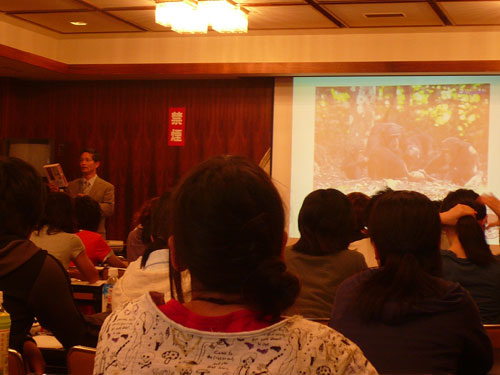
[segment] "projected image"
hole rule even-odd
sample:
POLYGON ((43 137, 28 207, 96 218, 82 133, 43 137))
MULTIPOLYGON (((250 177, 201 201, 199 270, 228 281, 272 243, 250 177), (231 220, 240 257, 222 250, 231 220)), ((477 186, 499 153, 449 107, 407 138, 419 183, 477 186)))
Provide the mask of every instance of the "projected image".
POLYGON ((477 190, 487 184, 488 141, 490 101, 490 83, 474 84, 381 85, 316 87, 315 102, 314 158, 314 189, 335 187, 345 192, 362 191, 371 194, 387 186, 396 189, 418 190, 433 199, 441 198, 449 191, 462 186, 477 190))

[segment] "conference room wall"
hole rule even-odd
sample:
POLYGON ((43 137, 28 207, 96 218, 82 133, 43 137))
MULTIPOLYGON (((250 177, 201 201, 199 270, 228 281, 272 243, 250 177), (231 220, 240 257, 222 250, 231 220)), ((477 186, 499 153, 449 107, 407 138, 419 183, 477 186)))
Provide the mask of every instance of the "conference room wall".
POLYGON ((212 155, 223 154, 237 154, 244 155, 258 162, 271 145, 273 113, 273 96, 274 78, 246 78, 242 79, 212 80, 129 81, 56 82, 26 81, 0 78, 0 138, 15 137, 54 138, 56 145, 56 161, 60 162, 69 180, 79 176, 78 153, 84 146, 93 146, 102 152, 102 164, 98 171, 100 176, 114 184, 116 188, 116 208, 114 216, 108 221, 108 239, 124 239, 131 228, 133 214, 147 198, 158 195, 175 185, 183 173, 196 164, 212 155), (186 107, 186 138, 184 147, 167 147, 168 113, 170 107, 186 107))

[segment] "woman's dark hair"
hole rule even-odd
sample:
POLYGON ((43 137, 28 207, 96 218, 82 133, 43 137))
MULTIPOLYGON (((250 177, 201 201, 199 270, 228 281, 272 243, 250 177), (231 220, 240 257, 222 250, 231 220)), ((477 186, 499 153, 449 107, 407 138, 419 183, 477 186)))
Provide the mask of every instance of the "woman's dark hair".
POLYGON ((311 255, 324 255, 334 253, 346 249, 351 241, 353 237, 355 225, 354 216, 350 202, 346 196, 341 192, 335 189, 320 189, 310 193, 304 200, 298 216, 298 225, 301 236, 299 240, 292 248, 296 251, 311 255))
POLYGON ((151 237, 152 231, 151 219, 152 213, 158 201, 159 197, 154 197, 144 202, 139 211, 134 214, 134 219, 133 221, 135 226, 141 225, 143 229, 141 235, 141 242, 146 245, 151 242, 151 237))
POLYGON ((36 229, 40 230, 45 226, 47 226, 47 234, 54 234, 60 232, 74 233, 76 229, 76 224, 73 199, 66 193, 62 192, 49 192, 48 194, 44 212, 42 217, 36 229))
POLYGON ((278 319, 281 313, 292 305, 299 292, 298 279, 287 271, 281 258, 285 220, 282 202, 279 194, 269 177, 262 169, 246 158, 235 156, 218 156, 201 163, 188 174, 174 192, 171 203, 171 226, 178 261, 189 269, 192 277, 209 291, 239 295, 242 302, 263 316, 269 316, 273 319, 278 319))
MULTIPOLYGON (((150 235, 146 248, 141 260, 141 268, 145 267, 150 255, 155 251, 168 248, 168 237, 170 236, 169 219, 170 214, 169 210, 170 206, 170 200, 171 192, 167 191, 160 197, 151 199, 151 211, 147 223, 148 227, 147 231, 150 235)), ((170 256, 169 267, 170 290, 172 298, 174 297, 181 302, 184 302, 182 289, 181 276, 180 272, 173 267, 173 263, 170 256)), ((144 226, 143 232, 146 230, 144 226)))
POLYGON ((377 271, 362 285, 357 302, 359 308, 364 319, 368 321, 373 320, 394 321, 404 316, 419 299, 427 297, 440 295, 439 280, 436 276, 441 276, 440 236, 441 228, 439 215, 432 202, 425 196, 417 192, 403 191, 387 192, 377 199, 370 216, 369 225, 369 235, 380 257, 381 268, 377 271), (383 314, 384 306, 388 303, 395 303, 397 307, 396 311, 390 317, 383 314))
POLYGON ((101 210, 98 202, 91 198, 90 196, 85 195, 83 196, 78 196, 74 198, 74 206, 77 225, 79 229, 97 232, 98 228, 101 218, 101 210))
POLYGON ((443 201, 441 207, 441 213, 449 210, 458 204, 463 204, 472 208, 477 212, 476 217, 469 215, 461 217, 455 226, 459 241, 463 248, 466 256, 469 261, 480 266, 484 266, 497 261, 492 252, 486 240, 484 230, 478 221, 484 219, 487 213, 485 205, 478 202, 479 195, 472 190, 464 189, 460 189, 448 194, 443 201))
POLYGON ((385 187, 385 188, 378 191, 370 197, 370 201, 369 201, 365 210, 367 219, 368 221, 368 226, 369 224, 369 219, 371 215, 372 210, 379 198, 390 192, 394 192, 394 190, 388 187, 385 187))
POLYGON ((368 225, 368 215, 367 208, 370 202, 370 197, 364 193, 358 192, 353 192, 346 195, 351 203, 354 215, 355 221, 355 231, 354 238, 351 240, 354 241, 359 240, 367 237, 363 231, 368 225))
POLYGON ((46 188, 40 176, 34 168, 29 164, 21 160, 16 158, 0 156, 0 236, 11 236, 19 238, 28 238, 31 232, 36 226, 43 212, 46 199, 46 188))
POLYGON ((150 234, 144 254, 142 255, 141 268, 144 268, 151 253, 156 250, 168 248, 169 227, 168 223, 169 213, 169 202, 171 193, 167 191, 159 198, 157 198, 151 206, 151 212, 148 219, 148 231, 150 234))

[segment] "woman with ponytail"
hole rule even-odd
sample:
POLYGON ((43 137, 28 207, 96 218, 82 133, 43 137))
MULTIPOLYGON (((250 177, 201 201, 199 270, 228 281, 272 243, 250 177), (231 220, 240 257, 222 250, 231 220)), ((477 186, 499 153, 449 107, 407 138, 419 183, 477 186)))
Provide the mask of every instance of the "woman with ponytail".
POLYGON ((484 231, 487 218, 485 205, 478 200, 479 195, 472 190, 460 189, 449 193, 443 201, 440 211, 447 211, 452 207, 458 204, 463 204, 473 208, 476 212, 475 217, 471 215, 461 217, 454 226, 445 226, 444 228, 449 244, 449 250, 442 250, 443 266, 443 278, 460 283, 464 288, 468 290, 478 306, 483 323, 490 324, 500 324, 500 262, 492 253, 486 240, 484 231))
POLYGON ((190 283, 189 274, 186 270, 181 277, 180 273, 173 269, 167 242, 169 237, 168 224, 170 192, 166 191, 159 199, 155 199, 151 208, 151 214, 148 232, 150 233, 150 240, 147 245, 144 254, 140 256, 134 261, 130 263, 122 277, 118 279, 113 289, 112 304, 113 310, 130 301, 150 291, 159 292, 166 301, 173 296, 182 301, 190 298, 190 283), (182 285, 184 289, 183 293, 175 289, 176 285, 182 285), (174 280, 178 281, 176 284, 174 280))
POLYGON ((418 192, 396 191, 385 194, 377 200, 371 212, 368 228, 371 240, 380 259, 381 266, 377 269, 371 269, 347 279, 338 289, 330 325, 358 344, 368 358, 381 373, 421 373, 486 374, 491 367, 493 358, 491 343, 482 326, 476 306, 467 291, 458 284, 441 279, 441 260, 439 247, 441 227, 438 211, 430 200, 418 192))
POLYGON ((93 374, 272 374, 295 375, 301 373, 328 374, 377 374, 356 345, 328 327, 304 319, 298 316, 283 319, 280 314, 292 305, 299 291, 298 279, 288 272, 282 260, 282 251, 286 240, 284 211, 279 194, 266 173, 255 164, 241 157, 223 156, 211 159, 201 164, 189 173, 173 193, 170 220, 171 229, 168 241, 174 267, 180 271, 186 269, 190 271, 192 283, 192 300, 183 303, 173 299, 164 304, 156 305, 149 293, 131 302, 109 316, 101 330, 93 374))

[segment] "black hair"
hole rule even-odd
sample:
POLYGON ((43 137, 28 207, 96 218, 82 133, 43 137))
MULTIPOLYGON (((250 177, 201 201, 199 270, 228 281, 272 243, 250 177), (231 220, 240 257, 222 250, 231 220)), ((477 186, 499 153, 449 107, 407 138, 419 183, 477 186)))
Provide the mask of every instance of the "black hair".
POLYGON ((168 248, 169 227, 168 223, 169 215, 169 202, 171 193, 167 191, 158 199, 154 203, 151 208, 151 213, 149 223, 150 223, 148 231, 152 240, 150 238, 147 243, 146 249, 142 257, 141 264, 141 268, 144 268, 151 253, 156 250, 168 248))
POLYGON ((52 192, 51 190, 48 194, 44 212, 40 221, 36 228, 39 232, 44 226, 47 226, 47 234, 54 234, 60 232, 74 233, 76 230, 76 224, 73 198, 66 193, 62 192, 52 192))
POLYGON ((341 192, 335 189, 320 189, 312 192, 305 198, 299 213, 298 222, 299 229, 301 236, 297 243, 293 247, 294 250, 302 253, 313 255, 324 255, 334 253, 346 249, 353 238, 355 226, 354 215, 349 199, 341 192))
POLYGON ((148 245, 151 241, 152 229, 152 225, 151 221, 152 213, 158 203, 159 197, 154 197, 144 202, 139 210, 134 215, 134 226, 142 225, 141 241, 144 245, 148 245))
POLYGON ((77 225, 79 229, 97 232, 101 218, 101 210, 98 202, 91 198, 90 196, 85 195, 83 196, 78 196, 74 198, 74 206, 77 225))
POLYGON ((366 235, 363 231, 367 229, 368 223, 368 218, 369 216, 367 210, 371 198, 367 195, 363 193, 359 192, 352 192, 346 195, 351 203, 354 215, 355 221, 355 233, 352 242, 366 237, 366 235))
POLYGON ((297 277, 287 272, 286 267, 281 256, 284 237, 284 211, 280 195, 267 174, 258 166, 244 157, 234 156, 218 156, 201 163, 188 174, 174 192, 171 203, 171 227, 178 261, 187 267, 194 279, 209 291, 238 295, 242 302, 261 316, 269 316, 276 321, 282 312, 292 305, 299 292, 299 283, 297 277))
MULTIPOLYGON (((171 191, 167 191, 160 197, 149 200, 150 213, 143 229, 143 235, 146 231, 150 236, 146 243, 146 248, 141 260, 141 268, 145 267, 150 255, 155 251, 168 248, 168 239, 170 235, 169 215, 171 191)), ((173 267, 173 263, 169 251, 169 272, 170 290, 172 298, 175 298, 181 302, 184 302, 181 279, 181 275, 179 271, 173 267)))
POLYGON ((92 155, 92 157, 93 161, 98 162, 102 161, 101 160, 101 156, 99 152, 95 149, 90 147, 85 147, 87 148, 82 149, 80 153, 80 156, 84 153, 86 152, 92 155))
POLYGON ((365 320, 396 320, 407 314, 413 304, 422 298, 438 296, 442 293, 438 279, 441 274, 440 238, 441 228, 439 215, 432 202, 425 196, 417 192, 403 191, 387 192, 378 198, 371 212, 369 223, 369 231, 370 237, 380 257, 381 268, 363 283, 356 302, 365 320), (390 302, 395 303, 397 308, 394 314, 390 317, 384 316, 383 311, 385 305, 390 302))
POLYGON ((486 240, 484 230, 478 221, 484 219, 487 213, 486 206, 477 200, 479 195, 472 190, 466 189, 459 189, 455 191, 448 193, 441 205, 441 213, 449 210, 458 204, 463 204, 472 208, 477 212, 476 217, 469 215, 459 218, 455 226, 458 238, 468 260, 473 263, 480 266, 486 266, 497 261, 492 252, 486 240))
POLYGON ((370 200, 367 205, 365 209, 366 216, 368 221, 368 226, 369 224, 369 220, 373 208, 378 199, 385 195, 387 193, 394 192, 394 190, 388 187, 384 187, 386 188, 379 190, 374 194, 370 197, 370 200))
POLYGON ((29 164, 20 159, 9 157, 0 156, 0 236, 13 236, 19 238, 28 238, 31 232, 36 226, 42 214, 46 199, 46 188, 41 177, 35 169, 29 164))

